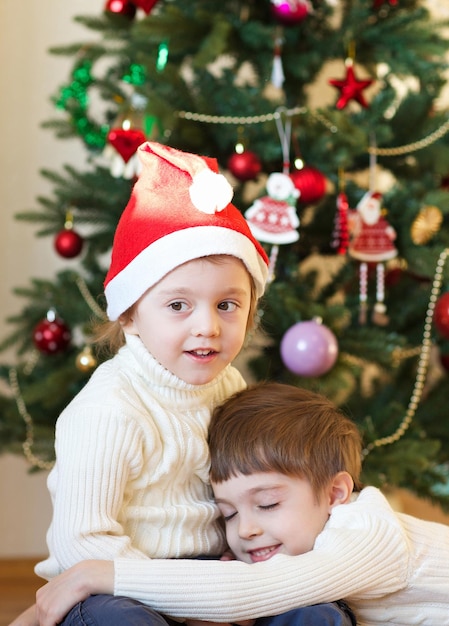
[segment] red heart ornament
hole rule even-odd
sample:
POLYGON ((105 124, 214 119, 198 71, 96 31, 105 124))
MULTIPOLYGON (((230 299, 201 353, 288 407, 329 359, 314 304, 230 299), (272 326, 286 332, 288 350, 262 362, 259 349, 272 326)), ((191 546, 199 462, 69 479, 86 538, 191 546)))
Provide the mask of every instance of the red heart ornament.
POLYGON ((112 128, 109 132, 107 137, 108 141, 120 155, 126 164, 134 154, 138 148, 146 139, 145 135, 142 130, 136 129, 130 129, 126 130, 121 128, 112 128))
POLYGON ((158 0, 132 0, 133 4, 134 4, 139 8, 140 8, 148 15, 158 0))

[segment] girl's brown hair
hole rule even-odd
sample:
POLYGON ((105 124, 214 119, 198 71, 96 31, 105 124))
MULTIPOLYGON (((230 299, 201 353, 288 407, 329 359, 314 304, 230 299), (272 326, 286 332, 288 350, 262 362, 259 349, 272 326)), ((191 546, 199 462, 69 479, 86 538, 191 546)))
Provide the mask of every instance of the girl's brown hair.
POLYGON ((324 396, 298 387, 273 382, 258 384, 236 394, 214 411, 209 430, 209 443, 211 458, 211 481, 217 483, 225 481, 239 473, 247 475, 252 473, 274 471, 287 475, 307 479, 319 496, 332 478, 340 471, 346 471, 352 476, 355 491, 361 490, 360 476, 361 468, 361 436, 355 423, 348 418, 324 396))

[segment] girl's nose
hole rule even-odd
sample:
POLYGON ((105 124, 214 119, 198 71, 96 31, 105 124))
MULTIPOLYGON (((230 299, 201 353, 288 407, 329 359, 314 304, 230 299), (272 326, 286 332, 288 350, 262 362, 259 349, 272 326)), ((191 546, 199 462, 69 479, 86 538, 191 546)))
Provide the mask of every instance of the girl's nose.
POLYGON ((213 337, 218 335, 220 331, 219 317, 218 312, 215 308, 204 308, 195 312, 192 325, 192 334, 196 336, 213 337))

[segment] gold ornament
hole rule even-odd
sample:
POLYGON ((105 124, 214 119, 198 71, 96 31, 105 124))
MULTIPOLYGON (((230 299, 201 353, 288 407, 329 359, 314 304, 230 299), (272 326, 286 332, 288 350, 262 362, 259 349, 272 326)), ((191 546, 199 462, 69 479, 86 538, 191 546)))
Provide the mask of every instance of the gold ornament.
POLYGON ((90 346, 85 346, 79 354, 76 359, 76 366, 80 371, 84 372, 88 372, 94 369, 97 365, 97 361, 93 354, 90 346))
POLYGON ((413 222, 411 228, 411 237, 414 244, 418 245, 422 245, 428 242, 439 230, 443 220, 443 216, 441 210, 435 206, 426 206, 422 208, 413 222))

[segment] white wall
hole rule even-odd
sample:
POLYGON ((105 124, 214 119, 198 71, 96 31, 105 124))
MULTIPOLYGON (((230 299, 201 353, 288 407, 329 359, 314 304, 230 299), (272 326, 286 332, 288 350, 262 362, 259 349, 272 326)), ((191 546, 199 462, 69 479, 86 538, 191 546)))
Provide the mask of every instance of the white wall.
MULTIPOLYGON (((36 207, 35 196, 48 193, 49 187, 39 174, 41 167, 59 170, 62 163, 82 164, 85 153, 79 140, 63 141, 55 139, 51 131, 40 129, 40 123, 58 115, 50 99, 62 83, 69 82, 72 60, 47 54, 49 47, 92 39, 95 35, 73 22, 73 16, 99 13, 106 2, 100 0, 37 0, 22 2, 15 0, 0 0, 0 193, 0 265, 2 279, 0 283, 0 339, 8 330, 5 320, 7 316, 21 310, 22 302, 10 293, 14 287, 27 285, 31 276, 51 276, 64 262, 54 253, 50 238, 36 240, 34 227, 27 222, 19 222, 13 218, 14 213, 36 207)), ((45 534, 50 518, 50 504, 45 484, 46 472, 29 475, 27 463, 19 456, 4 455, 0 457, 0 557, 41 555, 46 553, 45 534)), ((0 362, 8 362, 11 356, 1 353, 0 362)))

